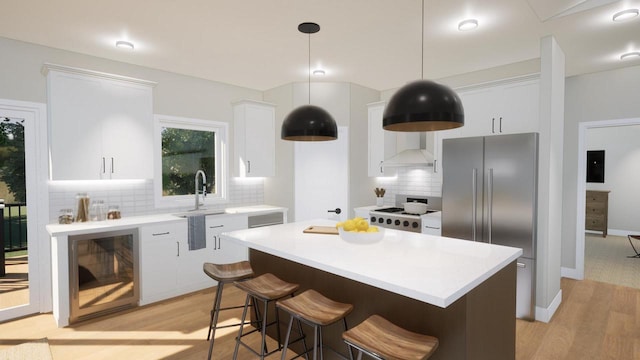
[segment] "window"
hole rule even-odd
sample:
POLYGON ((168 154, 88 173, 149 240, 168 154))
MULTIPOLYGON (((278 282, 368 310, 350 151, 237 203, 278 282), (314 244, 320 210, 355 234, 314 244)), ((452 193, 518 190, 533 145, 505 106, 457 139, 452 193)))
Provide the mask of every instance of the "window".
MULTIPOLYGON (((159 115, 155 115, 155 147, 154 151, 155 163, 154 169, 155 173, 154 190, 157 207, 195 206, 195 175, 198 170, 204 170, 206 177, 206 197, 200 197, 200 201, 206 204, 212 204, 226 202, 227 150, 228 124, 214 121, 159 115)), ((201 191, 201 178, 198 177, 198 186, 201 191)))

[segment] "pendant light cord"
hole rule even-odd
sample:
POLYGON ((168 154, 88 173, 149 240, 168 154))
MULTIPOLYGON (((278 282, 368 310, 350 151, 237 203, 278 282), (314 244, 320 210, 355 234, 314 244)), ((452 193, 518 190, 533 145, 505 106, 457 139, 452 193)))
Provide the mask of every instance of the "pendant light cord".
POLYGON ((425 18, 424 11, 424 4, 425 0, 422 0, 422 13, 421 34, 421 79, 424 80, 424 16, 425 18))
POLYGON ((310 78, 311 73, 310 68, 311 68, 310 61, 310 52, 311 54, 310 41, 311 35, 309 32, 308 37, 308 101, 309 105, 311 104, 310 99, 310 78))

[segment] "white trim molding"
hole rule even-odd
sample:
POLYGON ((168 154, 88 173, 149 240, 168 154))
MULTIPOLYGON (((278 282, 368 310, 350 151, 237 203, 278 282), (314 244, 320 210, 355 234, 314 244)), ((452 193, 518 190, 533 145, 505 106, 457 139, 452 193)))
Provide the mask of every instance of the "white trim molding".
POLYGON ((73 74, 83 75, 97 77, 112 80, 116 80, 126 82, 154 87, 157 85, 157 82, 150 81, 142 79, 135 78, 114 74, 107 73, 91 70, 55 64, 49 63, 44 63, 41 70, 42 74, 46 76, 48 75, 49 71, 55 71, 68 73, 73 74))
POLYGON ((570 278, 580 280, 584 279, 585 255, 585 210, 586 184, 585 180, 586 176, 586 134, 588 129, 632 125, 640 125, 640 118, 626 118, 622 119, 617 119, 582 122, 578 123, 578 167, 576 183, 577 183, 576 190, 576 231, 575 264, 575 269, 564 268, 560 270, 570 278))
POLYGON ((547 308, 536 306, 535 313, 535 317, 536 321, 540 321, 546 323, 550 322, 550 321, 562 302, 562 291, 561 288, 547 308))

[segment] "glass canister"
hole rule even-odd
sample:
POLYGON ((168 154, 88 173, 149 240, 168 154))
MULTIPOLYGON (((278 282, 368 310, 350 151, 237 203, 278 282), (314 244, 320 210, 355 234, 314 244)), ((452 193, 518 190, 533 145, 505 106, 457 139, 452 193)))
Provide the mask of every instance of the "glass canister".
POLYGON ((59 213, 59 218, 58 216, 59 224, 70 224, 74 222, 73 210, 71 209, 61 209, 59 213))
POLYGON ((101 221, 106 220, 106 206, 103 200, 96 200, 92 203, 90 211, 91 220, 94 221, 101 221))
POLYGON ((89 214, 89 210, 90 200, 87 193, 79 193, 76 195, 77 209, 75 222, 85 222, 90 220, 89 214))
POLYGON ((110 205, 108 209, 107 215, 107 219, 110 220, 120 219, 121 217, 121 215, 120 210, 118 205, 110 205))

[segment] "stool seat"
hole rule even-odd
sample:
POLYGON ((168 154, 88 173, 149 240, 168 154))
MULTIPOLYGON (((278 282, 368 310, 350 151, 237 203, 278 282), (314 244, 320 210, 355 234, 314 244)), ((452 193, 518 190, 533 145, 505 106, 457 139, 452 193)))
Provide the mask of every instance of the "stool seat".
POLYGON ((378 315, 373 315, 355 327, 343 333, 343 339, 350 345, 384 359, 403 360, 421 360, 428 359, 438 347, 438 339, 432 336, 424 335, 409 331, 398 326, 378 315))
POLYGON ((234 360, 238 359, 238 350, 241 345, 262 359, 282 349, 282 344, 280 336, 280 323, 277 308, 275 308, 275 321, 268 322, 267 312, 269 303, 280 299, 287 296, 293 296, 294 292, 299 288, 299 284, 289 283, 282 280, 270 273, 266 273, 259 276, 246 280, 233 282, 235 286, 247 293, 245 304, 241 320, 241 325, 236 339, 236 343, 232 359, 234 360), (257 308, 257 300, 263 304, 262 320, 258 320, 258 328, 245 333, 244 330, 244 324, 246 320, 247 309, 251 300, 254 302, 254 309, 257 308), (276 326, 276 335, 278 345, 276 349, 269 351, 266 344, 266 328, 273 325, 276 326), (261 343, 259 352, 253 349, 241 339, 245 336, 258 331, 261 333, 261 343))
POLYGON ((280 279, 271 273, 266 273, 260 276, 241 282, 234 282, 235 286, 251 295, 262 299, 263 300, 276 300, 294 293, 299 288, 298 284, 289 283, 280 279))
POLYGON ((345 332, 347 329, 346 317, 353 309, 353 305, 335 301, 326 297, 314 290, 310 289, 294 297, 277 301, 276 307, 285 311, 291 315, 283 348, 282 359, 286 359, 286 354, 292 327, 294 319, 304 322, 313 327, 314 335, 314 345, 309 350, 304 343, 304 352, 297 356, 306 355, 313 350, 313 359, 323 359, 323 342, 322 327, 335 323, 342 320, 345 332))
POLYGON ((203 270, 208 276, 217 281, 223 281, 225 282, 236 281, 248 278, 253 277, 254 273, 249 262, 247 261, 241 261, 236 263, 224 264, 204 263, 203 270))
POLYGON ((276 305, 294 316, 302 319, 308 322, 324 326, 331 324, 347 316, 353 309, 353 305, 334 301, 326 297, 314 290, 308 290, 292 298, 278 301, 276 305))

